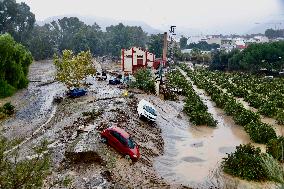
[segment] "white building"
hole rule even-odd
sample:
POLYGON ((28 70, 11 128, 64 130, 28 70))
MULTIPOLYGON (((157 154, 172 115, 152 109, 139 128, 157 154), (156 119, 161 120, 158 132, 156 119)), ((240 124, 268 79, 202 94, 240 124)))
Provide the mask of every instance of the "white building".
POLYGON ((121 50, 121 56, 122 70, 124 73, 128 73, 132 74, 134 72, 138 69, 144 67, 153 67, 155 60, 155 55, 139 47, 133 47, 129 49, 128 50, 124 49, 121 50))
POLYGON ((220 38, 209 38, 205 41, 209 44, 215 44, 213 43, 221 45, 221 43, 222 39, 220 38))

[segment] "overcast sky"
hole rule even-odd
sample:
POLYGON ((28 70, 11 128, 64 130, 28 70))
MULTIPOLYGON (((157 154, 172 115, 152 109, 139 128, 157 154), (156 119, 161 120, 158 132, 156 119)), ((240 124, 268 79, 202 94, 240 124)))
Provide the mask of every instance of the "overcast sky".
POLYGON ((32 11, 36 16, 36 20, 43 20, 49 17, 67 14, 71 14, 90 15, 121 20, 128 20, 143 21, 151 26, 159 29, 166 25, 176 25, 181 27, 201 29, 202 30, 211 30, 222 31, 226 29, 230 30, 232 33, 240 27, 252 27, 257 22, 267 22, 274 19, 284 13, 284 0, 171 0, 173 1, 165 0, 95 0, 17 0, 17 2, 24 1, 30 6, 32 11))

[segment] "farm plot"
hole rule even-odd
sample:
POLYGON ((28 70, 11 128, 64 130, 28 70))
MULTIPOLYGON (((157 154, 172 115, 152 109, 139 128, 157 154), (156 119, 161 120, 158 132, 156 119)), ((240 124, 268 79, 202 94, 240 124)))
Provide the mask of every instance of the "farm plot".
POLYGON ((212 99, 216 104, 216 106, 224 110, 227 115, 232 116, 236 124, 243 126, 245 130, 249 135, 252 141, 259 143, 263 143, 265 144, 269 142, 269 140, 277 138, 276 134, 272 126, 268 124, 261 122, 260 116, 259 114, 247 109, 231 95, 227 93, 220 89, 214 81, 208 76, 207 71, 196 71, 192 72, 191 70, 184 68, 190 78, 191 78, 195 85, 204 90, 210 95, 212 99))
MULTIPOLYGON (((236 97, 246 94, 254 93, 255 89, 247 86, 242 86, 241 90, 233 92, 237 87, 236 83, 233 82, 234 78, 222 73, 214 76, 215 73, 204 70, 199 70, 191 71, 184 66, 182 67, 186 72, 187 74, 198 88, 204 89, 215 103, 217 107, 223 109, 227 116, 231 116, 236 124, 244 127, 244 129, 250 137, 252 141, 266 145, 266 153, 261 153, 260 149, 254 147, 249 144, 237 146, 236 151, 228 155, 228 158, 224 158, 221 166, 226 173, 248 180, 263 181, 267 180, 274 181, 277 183, 283 183, 284 175, 283 168, 277 161, 283 162, 283 137, 281 136, 277 137, 276 133, 272 126, 261 121, 260 112, 261 111, 255 112, 249 109, 245 108, 243 104, 238 101, 236 97), (224 87, 224 85, 228 85, 229 87, 224 87)), ((275 95, 282 95, 277 93, 282 90, 279 86, 283 84, 276 80, 276 84, 272 84, 271 89, 276 90, 266 94, 266 100, 268 100, 272 92, 275 95)), ((277 111, 282 110, 276 106, 277 111)))
POLYGON ((201 99, 196 93, 193 88, 191 83, 179 72, 181 71, 175 71, 170 73, 169 73, 167 77, 168 81, 171 86, 172 87, 177 89, 180 88, 182 92, 182 94, 186 96, 184 108, 184 110, 189 117, 190 120, 193 124, 198 125, 206 125, 211 127, 215 127, 217 123, 217 122, 208 111, 208 107, 205 105, 201 99))
POLYGON ((257 109, 260 114, 267 117, 276 119, 278 124, 284 124, 284 79, 280 78, 274 78, 273 80, 254 76, 242 73, 227 74, 222 72, 213 72, 205 70, 200 70, 200 74, 206 75, 207 79, 209 79, 217 85, 222 88, 226 90, 235 97, 239 98, 243 98, 250 106, 257 109))

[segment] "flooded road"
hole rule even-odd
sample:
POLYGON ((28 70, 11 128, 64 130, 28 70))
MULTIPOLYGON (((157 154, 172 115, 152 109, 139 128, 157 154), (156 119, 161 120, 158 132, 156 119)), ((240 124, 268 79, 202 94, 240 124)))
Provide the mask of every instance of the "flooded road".
POLYGON ((16 110, 16 114, 12 118, 7 120, 3 123, 4 135, 8 138, 13 138, 22 139, 29 136, 49 119, 49 115, 52 114, 54 108, 52 103, 55 95, 59 94, 64 92, 65 88, 63 85, 57 82, 54 82, 55 72, 55 68, 51 60, 45 60, 47 61, 35 62, 31 65, 28 77, 30 81, 29 86, 25 89, 20 90, 16 94, 11 97, 6 98, 1 100, 0 104, 11 101, 15 106, 16 110))

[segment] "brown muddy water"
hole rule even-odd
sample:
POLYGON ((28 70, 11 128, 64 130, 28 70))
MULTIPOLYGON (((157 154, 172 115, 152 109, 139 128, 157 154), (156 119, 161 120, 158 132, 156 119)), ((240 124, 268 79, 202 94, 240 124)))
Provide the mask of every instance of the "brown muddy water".
POLYGON ((148 100, 152 102, 156 107, 159 114, 157 120, 157 124, 160 126, 165 143, 164 155, 157 158, 155 163, 155 167, 158 173, 169 182, 185 185, 190 187, 203 188, 213 187, 218 185, 216 180, 212 174, 217 170, 223 157, 226 157, 226 153, 232 153, 237 145, 251 142, 249 138, 242 128, 234 124, 232 119, 224 114, 220 109, 216 108, 212 102, 208 100, 208 97, 200 93, 213 116, 218 122, 217 128, 210 128, 206 126, 194 126, 190 124, 186 116, 182 113, 183 103, 181 102, 173 102, 167 101, 165 102, 159 99, 150 97, 148 100))
MULTIPOLYGON (((155 97, 148 97, 148 100, 156 106, 158 112, 157 123, 162 130, 162 132, 165 143, 164 155, 156 158, 155 167, 158 173, 169 182, 183 185, 195 188, 224 188, 224 185, 228 185, 229 180, 222 178, 220 181, 220 174, 216 175, 216 173, 220 172, 220 165, 222 158, 227 157, 227 153, 235 152, 235 147, 241 144, 251 143, 249 137, 243 129, 243 128, 235 124, 231 117, 225 115, 223 111, 215 106, 215 103, 211 101, 210 97, 206 96, 204 91, 199 89, 194 86, 194 88, 203 101, 208 106, 208 111, 212 114, 214 119, 218 121, 218 124, 216 128, 212 128, 205 126, 195 126, 190 123, 182 111, 183 107, 183 101, 177 102, 163 101, 155 97)), ((228 188, 251 188, 254 184, 234 178, 233 179, 237 184, 228 188)), ((265 146, 258 144, 252 144, 261 148, 262 151, 265 151, 265 146)))

